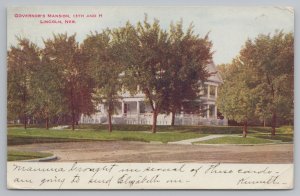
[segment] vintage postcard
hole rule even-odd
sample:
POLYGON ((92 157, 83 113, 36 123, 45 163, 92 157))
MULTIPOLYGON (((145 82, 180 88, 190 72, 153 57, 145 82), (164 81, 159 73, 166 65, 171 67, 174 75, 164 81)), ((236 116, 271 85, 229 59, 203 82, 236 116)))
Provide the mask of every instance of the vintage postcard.
POLYGON ((7 8, 7 139, 7 188, 12 189, 293 189, 294 77, 294 10, 290 7, 262 6, 251 7, 193 6, 131 6, 50 6, 35 6, 7 8))

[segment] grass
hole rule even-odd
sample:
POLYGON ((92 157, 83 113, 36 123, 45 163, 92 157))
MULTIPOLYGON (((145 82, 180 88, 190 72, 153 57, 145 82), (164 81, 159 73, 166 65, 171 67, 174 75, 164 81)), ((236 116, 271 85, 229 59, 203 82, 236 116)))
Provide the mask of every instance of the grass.
POLYGON ((254 134, 256 135, 252 135, 255 137, 265 139, 273 140, 277 140, 283 142, 293 142, 293 134, 277 134, 274 136, 269 135, 271 134, 254 134))
MULTIPOLYGON (((243 129, 243 127, 239 126, 187 126, 177 125, 173 126, 159 125, 157 127, 157 132, 192 132, 204 134, 241 134, 243 129)), ((151 130, 151 125, 127 125, 115 124, 117 125, 113 125, 113 129, 117 131, 146 131, 151 130)), ((82 124, 75 127, 78 129, 86 129, 101 130, 105 130, 107 129, 107 125, 88 124, 82 124)), ((267 134, 271 132, 271 128, 269 127, 260 127, 257 126, 253 127, 249 127, 248 132, 250 133, 248 134, 259 133, 265 133, 267 134)), ((284 126, 277 128, 277 133, 289 133, 289 134, 293 132, 293 127, 291 126, 284 126)))
POLYGON ((268 133, 261 132, 263 133, 256 132, 250 136, 253 136, 259 138, 273 140, 277 140, 283 142, 293 142, 293 127, 291 126, 283 126, 276 129, 276 134, 277 135, 273 136, 268 133))
POLYGON ((52 156, 52 154, 50 153, 33 152, 29 152, 13 151, 8 151, 7 155, 8 161, 14 161, 25 160, 41 158, 52 156))
POLYGON ((135 131, 118 131, 114 130, 114 131, 110 133, 105 130, 99 130, 101 131, 93 130, 76 130, 74 131, 66 129, 67 130, 49 130, 38 128, 28 128, 26 131, 22 128, 14 128, 10 127, 12 128, 8 128, 8 140, 11 145, 13 140, 17 138, 23 140, 21 139, 37 138, 51 142, 52 142, 58 139, 58 142, 62 142, 84 140, 101 140, 99 141, 108 140, 115 140, 138 141, 142 141, 146 142, 155 141, 159 141, 163 143, 166 143, 170 141, 176 141, 181 140, 201 137, 206 136, 206 134, 192 133, 194 132, 189 133, 173 132, 160 132, 153 134, 149 132, 135 131))
POLYGON ((196 144, 259 144, 270 143, 274 143, 272 141, 260 138, 252 137, 246 137, 246 138, 234 136, 224 136, 226 137, 217 138, 209 140, 198 142, 193 143, 196 144))
POLYGON ((35 137, 33 136, 27 137, 28 136, 24 137, 20 136, 8 135, 7 140, 8 145, 20 145, 36 143, 52 143, 69 142, 73 142, 86 141, 90 141, 87 139, 78 139, 62 138, 58 138, 52 137, 54 138, 40 137, 35 137))
MULTIPOLYGON (((16 127, 10 126, 8 128, 8 144, 11 145, 53 142, 63 142, 80 141, 93 140, 106 141, 113 140, 136 141, 141 141, 145 142, 156 141, 164 143, 194 138, 204 137, 210 134, 232 134, 237 135, 242 133, 242 127, 224 126, 157 126, 157 134, 151 134, 151 125, 113 125, 113 132, 109 133, 107 130, 107 125, 81 125, 77 126, 75 131, 68 129, 59 130, 39 128, 35 124, 35 127, 31 127, 25 130, 23 127, 17 126, 16 127)), ((227 137, 209 140, 205 141, 205 143, 230 143, 234 144, 243 143, 247 144, 254 143, 252 144, 263 143, 270 143, 270 140, 276 140, 279 142, 293 142, 293 127, 291 126, 278 127, 275 136, 270 136, 271 127, 249 127, 249 133, 247 138, 231 137, 227 137)))
MULTIPOLYGON (((242 127, 236 126, 184 126, 180 125, 170 126, 162 125, 158 125, 157 128, 157 132, 192 132, 206 134, 240 134, 242 131, 242 127)), ((130 125, 118 124, 114 124, 113 127, 113 131, 150 131, 151 129, 151 125, 130 125)), ((87 130, 106 131, 107 129, 107 125, 99 124, 81 124, 76 126, 76 129, 81 130, 87 130)), ((271 129, 270 127, 250 127, 249 129, 249 133, 253 133, 260 132, 270 133, 271 129)), ((8 128, 18 128, 23 129, 23 125, 8 125, 8 128)), ((28 128, 39 128, 44 129, 44 124, 43 126, 35 125, 28 125, 28 128)))

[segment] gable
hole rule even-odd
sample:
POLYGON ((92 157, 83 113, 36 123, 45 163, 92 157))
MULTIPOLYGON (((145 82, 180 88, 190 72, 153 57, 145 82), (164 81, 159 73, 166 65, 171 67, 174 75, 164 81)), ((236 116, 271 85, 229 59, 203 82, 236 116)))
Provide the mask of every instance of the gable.
POLYGON ((210 81, 219 83, 223 83, 223 80, 221 76, 218 71, 218 70, 216 66, 216 65, 212 62, 208 64, 206 68, 206 69, 210 75, 208 78, 208 81, 210 81))

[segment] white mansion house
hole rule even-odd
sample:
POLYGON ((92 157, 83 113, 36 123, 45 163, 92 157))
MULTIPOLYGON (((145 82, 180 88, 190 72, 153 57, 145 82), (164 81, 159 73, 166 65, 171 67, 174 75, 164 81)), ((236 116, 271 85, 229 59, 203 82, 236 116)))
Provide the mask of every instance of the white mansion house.
MULTIPOLYGON (((205 83, 205 92, 200 98, 205 107, 206 107, 205 114, 186 114, 184 113, 176 114, 175 119, 175 125, 228 125, 227 119, 218 119, 217 112, 216 99, 218 95, 218 86, 223 82, 221 77, 217 70, 216 66, 212 63, 207 65, 207 71, 212 74, 205 83)), ((129 92, 123 92, 121 95, 122 99, 120 101, 120 107, 117 108, 117 113, 113 115, 112 120, 113 124, 152 124, 152 116, 151 109, 150 105, 145 102, 146 96, 141 92, 140 92, 132 96, 129 92)), ((94 114, 89 116, 85 115, 81 116, 79 123, 84 124, 107 124, 107 114, 104 105, 100 104, 97 108, 98 111, 94 114)), ((171 115, 163 114, 159 114, 157 118, 157 125, 171 125, 171 115)))

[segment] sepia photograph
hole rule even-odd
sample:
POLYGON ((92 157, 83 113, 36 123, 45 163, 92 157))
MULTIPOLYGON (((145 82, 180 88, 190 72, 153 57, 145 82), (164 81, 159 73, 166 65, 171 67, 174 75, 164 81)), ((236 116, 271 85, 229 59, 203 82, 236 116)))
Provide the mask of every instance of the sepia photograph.
POLYGON ((58 189, 63 188, 68 178, 44 178, 34 186, 34 180, 26 178, 27 172, 59 172, 50 166, 68 164, 68 169, 61 169, 62 172, 75 172, 70 184, 81 178, 75 173, 94 171, 88 183, 104 184, 113 188, 114 177, 117 189, 122 183, 130 188, 149 188, 149 184, 162 183, 161 188, 168 188, 171 182, 177 188, 240 188, 265 188, 291 188, 293 183, 294 87, 294 11, 292 7, 260 6, 245 7, 229 6, 88 6, 50 6, 23 7, 8 7, 7 15, 7 159, 9 166, 8 175, 18 171, 22 177, 9 177, 12 188, 53 188, 49 183, 56 184, 58 189), (234 185, 212 186, 188 185, 192 180, 173 179, 161 180, 167 172, 190 172, 195 176, 200 169, 211 181, 219 179, 234 181, 234 185), (112 164, 101 167, 101 171, 110 172, 115 170, 124 175, 98 180, 94 178, 98 173, 91 166, 84 168, 85 164, 112 164), (152 172, 153 176, 132 177, 124 171, 131 173, 152 172), (258 174, 258 179, 239 177, 235 182, 232 177, 239 175, 258 174), (291 169, 286 176, 284 165, 291 169), (123 163, 127 166, 116 170, 123 163), (263 180, 260 174, 268 175, 263 180), (196 169, 196 164, 204 164, 196 169))

